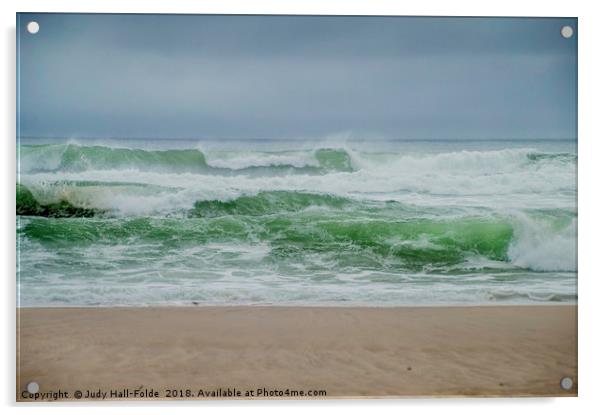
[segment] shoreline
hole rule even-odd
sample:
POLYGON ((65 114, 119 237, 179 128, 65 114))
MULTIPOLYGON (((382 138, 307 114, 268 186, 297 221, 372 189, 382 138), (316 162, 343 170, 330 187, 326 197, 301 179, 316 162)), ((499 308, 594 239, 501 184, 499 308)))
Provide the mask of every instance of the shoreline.
MULTIPOLYGON (((60 308, 18 307, 17 401, 31 401, 21 395, 29 381, 39 382, 40 392, 81 390, 154 389, 162 394, 151 399, 174 399, 163 395, 166 389, 204 391, 232 388, 243 391, 260 389, 323 390, 327 393, 323 398, 370 397, 517 396, 577 396, 577 305, 424 306, 383 307, 245 306, 88 307, 60 308), (572 377, 574 384, 569 392, 560 388, 559 383, 563 376, 572 377)), ((188 399, 219 399, 246 398, 234 396, 183 396, 188 399)), ((284 396, 265 396, 270 399, 288 399, 284 396)), ((105 399, 127 399, 122 396, 105 399)))
POLYGON ((498 302, 480 303, 443 303, 407 304, 403 305, 397 304, 386 305, 352 303, 344 303, 340 302, 336 303, 322 303, 308 304, 286 303, 271 304, 267 303, 224 304, 218 303, 178 304, 120 305, 63 305, 17 306, 16 311, 20 310, 29 309, 33 310, 46 309, 52 310, 61 309, 67 310, 80 309, 166 309, 173 308, 177 309, 186 308, 194 309, 209 308, 297 308, 330 309, 348 308, 359 309, 405 309, 418 308, 422 309, 435 308, 469 308, 524 307, 578 307, 578 302, 557 302, 551 301, 545 302, 516 303, 502 303, 498 302))

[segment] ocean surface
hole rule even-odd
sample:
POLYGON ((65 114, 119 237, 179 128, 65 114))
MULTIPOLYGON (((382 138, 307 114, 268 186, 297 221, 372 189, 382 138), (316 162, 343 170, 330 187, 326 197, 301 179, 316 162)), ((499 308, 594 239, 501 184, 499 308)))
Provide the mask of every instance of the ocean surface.
POLYGON ((543 304, 577 301, 577 144, 575 140, 467 141, 224 140, 22 139, 18 146, 17 199, 17 249, 18 306, 236 305, 241 304, 343 305, 491 304, 502 303, 543 304))

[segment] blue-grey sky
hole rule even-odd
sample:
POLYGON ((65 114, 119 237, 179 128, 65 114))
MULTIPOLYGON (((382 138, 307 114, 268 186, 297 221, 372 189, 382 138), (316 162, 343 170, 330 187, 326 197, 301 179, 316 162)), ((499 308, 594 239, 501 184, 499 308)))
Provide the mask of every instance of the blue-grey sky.
POLYGON ((567 18, 479 18, 163 15, 37 14, 25 13, 17 15, 20 135, 25 136, 97 137, 254 138, 313 138, 346 132, 355 137, 401 139, 576 138, 577 19, 567 18), (567 40, 559 34, 563 24, 575 28, 575 35, 567 40), (41 25, 38 34, 28 34, 26 24, 33 19, 41 25))

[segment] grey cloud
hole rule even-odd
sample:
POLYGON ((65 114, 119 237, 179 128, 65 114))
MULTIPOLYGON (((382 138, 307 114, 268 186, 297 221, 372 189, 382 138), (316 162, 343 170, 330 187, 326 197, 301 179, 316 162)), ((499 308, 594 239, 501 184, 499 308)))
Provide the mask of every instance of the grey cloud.
POLYGON ((36 136, 85 136, 290 138, 323 135, 335 131, 348 131, 397 138, 574 138, 576 125, 576 39, 564 39, 558 34, 562 24, 576 25, 576 19, 484 19, 361 17, 91 15, 19 15, 20 66, 20 114, 22 134, 36 136), (36 35, 25 34, 24 26, 30 19, 40 21, 41 31, 36 35))

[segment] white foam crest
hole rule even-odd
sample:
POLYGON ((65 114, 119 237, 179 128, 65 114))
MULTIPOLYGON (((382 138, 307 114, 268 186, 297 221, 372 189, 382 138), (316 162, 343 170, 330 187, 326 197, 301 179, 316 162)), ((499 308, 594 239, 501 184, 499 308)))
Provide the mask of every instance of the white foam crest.
MULTIPOLYGON (((76 172, 49 172, 21 175, 21 183, 37 187, 44 183, 64 181, 134 182, 159 186, 173 189, 174 196, 168 192, 158 194, 155 188, 149 196, 141 190, 131 191, 124 189, 114 192, 125 195, 120 200, 132 200, 122 204, 116 200, 112 202, 110 193, 104 197, 100 189, 96 200, 106 199, 102 208, 113 205, 117 210, 132 203, 132 208, 146 211, 143 205, 164 210, 177 207, 190 208, 196 200, 229 200, 240 196, 278 190, 327 193, 338 196, 375 200, 394 200, 404 203, 433 206, 442 205, 498 206, 529 207, 569 207, 575 204, 575 186, 576 170, 574 166, 566 165, 560 168, 516 168, 508 172, 493 174, 480 174, 469 170, 465 172, 460 169, 454 174, 419 169, 395 173, 386 165, 381 168, 365 168, 355 172, 335 172, 325 175, 308 175, 300 174, 265 176, 256 177, 247 175, 226 176, 189 173, 171 173, 143 172, 136 170, 103 170, 76 172), (156 203, 146 203, 151 196, 156 198, 156 203), (135 200, 143 195, 145 199, 135 200), (168 205, 177 202, 175 206, 168 205)), ((111 186, 107 186, 106 192, 113 192, 111 186)))
POLYGON ((463 175, 469 173, 489 174, 509 172, 524 168, 529 166, 528 155, 537 151, 535 149, 527 148, 487 151, 462 151, 433 154, 417 154, 403 155, 389 163, 383 164, 372 163, 374 168, 384 169, 394 173, 412 173, 419 172, 423 174, 444 173, 457 173, 463 175))
MULTIPOLYGON (((109 211, 113 214, 126 215, 141 215, 174 213, 190 208, 194 202, 195 195, 190 195, 191 189, 177 189, 166 187, 162 188, 156 186, 150 187, 143 184, 139 186, 125 181, 121 183, 116 180, 110 183, 101 183, 83 186, 75 186, 68 182, 61 181, 31 180, 31 176, 27 176, 22 182, 28 187, 38 202, 44 204, 57 203, 65 200, 76 207, 92 208, 109 211)), ((43 176, 50 176, 53 174, 46 174, 43 176)))
POLYGON ((542 218, 534 218, 524 213, 515 213, 515 232, 514 239, 508 250, 508 256, 514 265, 538 271, 577 271, 577 219, 573 218, 569 223, 559 229, 559 225, 542 218))

